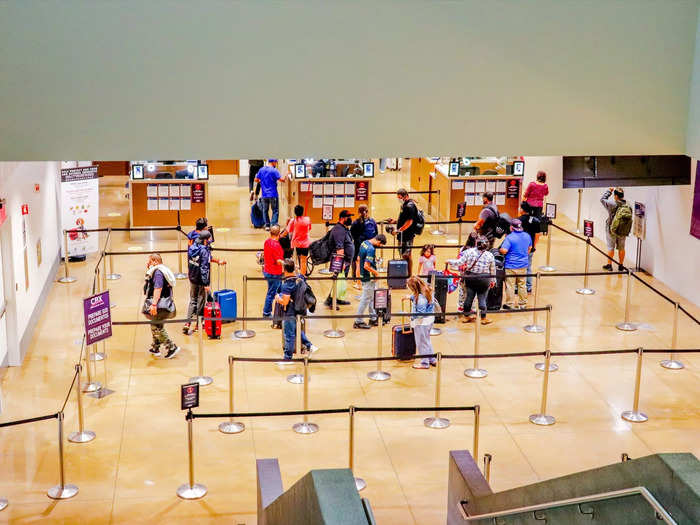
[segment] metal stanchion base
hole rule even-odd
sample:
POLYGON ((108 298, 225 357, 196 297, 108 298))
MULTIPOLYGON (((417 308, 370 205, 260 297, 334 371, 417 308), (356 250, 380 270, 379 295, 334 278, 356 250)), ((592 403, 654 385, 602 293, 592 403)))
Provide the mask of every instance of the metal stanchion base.
POLYGON ((431 232, 432 235, 445 235, 446 232, 438 228, 431 232))
POLYGON ((483 369, 473 368, 469 368, 464 371, 464 375, 467 377, 474 378, 482 378, 487 376, 488 374, 487 370, 483 369))
POLYGON ((195 376, 188 379, 189 383, 197 383, 201 386, 205 386, 210 385, 213 381, 212 377, 206 376, 195 376))
POLYGON ((0 511, 4 510, 8 505, 8 500, 4 499, 0 499, 0 511))
POLYGON ((539 425, 546 426, 555 424, 555 419, 553 416, 542 414, 534 414, 529 416, 529 421, 534 424, 539 425))
POLYGON ((345 334, 343 330, 330 329, 323 332, 323 336, 330 338, 341 338, 345 336, 345 334))
POLYGON ((98 352, 96 353, 90 353, 89 355, 89 359, 92 361, 100 361, 104 360, 104 353, 98 352))
POLYGON ((96 435, 93 431, 85 430, 81 432, 79 431, 71 433, 68 437, 68 441, 75 443, 85 443, 91 441, 95 439, 96 435))
POLYGON ((106 279, 109 280, 118 280, 121 278, 121 274, 113 273, 111 273, 106 275, 106 279))
POLYGON ((187 279, 188 277, 188 275, 183 273, 176 273, 175 276, 176 279, 179 280, 187 279))
POLYGON ((102 388, 102 384, 99 382, 94 381, 96 382, 87 383, 83 383, 82 387, 82 391, 85 392, 94 392, 99 390, 102 388))
POLYGON ((377 370, 376 370, 368 373, 367 372, 367 377, 372 380, 377 381, 383 381, 388 380, 391 378, 391 374, 388 372, 377 370))
POLYGON ((78 494, 79 488, 75 485, 71 484, 67 484, 62 487, 59 485, 54 486, 47 491, 48 498, 59 500, 64 499, 68 499, 73 497, 78 494))
POLYGON ((320 274, 327 275, 333 273, 327 268, 321 268, 319 271, 320 274))
POLYGON ((631 422, 645 422, 648 420, 648 416, 642 412, 630 410, 628 411, 624 411, 621 415, 622 419, 631 422))
POLYGON ((235 339, 243 339, 252 338, 256 335, 256 331, 245 329, 247 330, 236 330, 233 335, 234 340, 235 339))
POLYGON ((218 427, 219 431, 225 434, 234 434, 242 432, 245 430, 245 426, 243 423, 230 421, 221 423, 218 427))
POLYGON ((682 362, 675 360, 664 360, 660 362, 661 366, 667 369, 677 370, 682 369, 684 368, 684 364, 682 362))
POLYGON ((545 331, 545 329, 543 326, 534 324, 528 324, 530 325, 525 325, 523 328, 525 332, 532 333, 541 333, 545 331))
POLYGON ((576 289, 576 293, 583 295, 591 295, 595 294, 595 290, 587 288, 578 288, 580 289, 576 289))
POLYGON ((438 429, 442 429, 447 428, 451 425, 449 419, 438 417, 429 417, 424 419, 424 425, 429 428, 438 429))
POLYGON ((59 281, 56 282, 63 283, 72 283, 76 281, 77 279, 74 277, 69 277, 71 276, 67 277, 63 277, 57 280, 59 281))
POLYGON ((556 271, 556 268, 552 266, 540 266, 539 269, 540 271, 545 272, 552 272, 556 271))
MULTIPOLYGON (((539 362, 541 363, 536 363, 534 366, 536 370, 543 372, 544 372, 545 368, 545 363, 543 362, 539 362)), ((559 368, 557 364, 553 363, 550 362, 549 370, 550 372, 554 372, 558 370, 559 368)))
POLYGON ((176 492, 179 497, 186 500, 190 500, 199 499, 206 495, 207 491, 207 487, 201 484, 195 483, 194 485, 184 484, 179 487, 176 492))
POLYGON ((354 479, 355 481, 355 485, 358 492, 362 491, 363 490, 367 487, 367 484, 364 479, 355 477, 354 479))
POLYGON ((103 387, 98 390, 91 393, 88 393, 87 395, 94 398, 101 399, 110 395, 114 393, 115 393, 115 391, 103 386, 103 387))
POLYGON ((303 384, 304 382, 304 376, 301 374, 292 374, 286 377, 287 382, 294 384, 303 384))
POLYGON ((616 325, 616 328, 622 331, 636 331, 638 328, 636 324, 634 323, 625 322, 621 322, 616 325))
POLYGON ((293 425, 292 429, 297 433, 302 434, 311 434, 319 431, 319 427, 314 423, 305 422, 301 422, 293 425))
POLYGON ((440 328, 432 327, 430 332, 430 336, 437 336, 442 334, 442 330, 440 328))

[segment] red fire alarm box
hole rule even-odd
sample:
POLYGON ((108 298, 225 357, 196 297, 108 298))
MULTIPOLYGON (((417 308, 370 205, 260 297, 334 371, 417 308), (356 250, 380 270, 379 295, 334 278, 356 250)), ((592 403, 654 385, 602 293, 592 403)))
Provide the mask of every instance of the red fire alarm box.
POLYGON ((24 215, 28 215, 29 213, 28 208, 28 204, 22 204, 21 209, 21 214, 24 215))

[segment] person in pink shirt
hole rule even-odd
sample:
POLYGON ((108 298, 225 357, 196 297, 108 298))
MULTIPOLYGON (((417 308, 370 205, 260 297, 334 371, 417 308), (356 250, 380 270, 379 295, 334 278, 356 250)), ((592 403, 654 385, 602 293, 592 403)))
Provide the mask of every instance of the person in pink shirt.
POLYGON ((296 205, 294 209, 295 217, 289 219, 283 234, 291 236, 291 247, 295 249, 299 262, 300 273, 306 276, 307 266, 307 261, 310 242, 309 234, 312 226, 310 217, 304 215, 304 207, 300 205, 296 205))
POLYGON ((527 187, 523 196, 523 200, 529 204, 532 210, 532 214, 538 217, 542 215, 544 197, 548 195, 548 187, 546 183, 546 173, 543 171, 538 171, 536 178, 536 181, 531 182, 527 187))

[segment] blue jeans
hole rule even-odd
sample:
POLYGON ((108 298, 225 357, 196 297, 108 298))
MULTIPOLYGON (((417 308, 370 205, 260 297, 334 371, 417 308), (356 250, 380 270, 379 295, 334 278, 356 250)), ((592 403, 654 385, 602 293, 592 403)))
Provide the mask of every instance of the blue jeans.
POLYGON ((263 309, 263 316, 272 316, 272 303, 276 294, 278 294, 281 287, 282 280, 281 275, 271 274, 263 272, 264 276, 266 279, 268 286, 267 292, 263 309))
MULTIPOLYGON (((530 274, 532 273, 532 265, 533 255, 534 255, 531 251, 528 255, 528 262, 527 273, 530 274)), ((532 278, 533 277, 529 276, 526 279, 526 289, 529 294, 532 290, 532 278)))
MULTIPOLYGON (((362 292, 358 309, 357 314, 359 317, 364 313, 365 309, 368 309, 372 321, 377 321, 377 315, 373 305, 374 299, 375 281, 371 280, 366 282, 362 282, 362 292)), ((361 317, 356 318, 356 322, 360 323, 365 320, 361 317)))
MULTIPOLYGON (((467 285, 466 299, 463 308, 464 315, 475 315, 475 312, 472 307, 475 296, 477 297, 480 313, 482 319, 486 318, 487 310, 487 298, 489 289, 488 284, 484 284, 479 286, 471 286, 467 285)), ((484 280, 485 283, 489 281, 484 280)))
MULTIPOLYGON (((285 318, 283 321, 284 347, 284 359, 292 359, 294 354, 296 334, 296 319, 292 317, 293 318, 285 318)), ((303 331, 301 333, 301 345, 308 348, 312 344, 303 331)))
POLYGON ((279 201, 278 197, 273 197, 271 198, 263 198, 262 200, 265 225, 267 227, 278 224, 279 214, 279 201), (272 218, 270 221, 269 210, 270 206, 272 209, 272 218))

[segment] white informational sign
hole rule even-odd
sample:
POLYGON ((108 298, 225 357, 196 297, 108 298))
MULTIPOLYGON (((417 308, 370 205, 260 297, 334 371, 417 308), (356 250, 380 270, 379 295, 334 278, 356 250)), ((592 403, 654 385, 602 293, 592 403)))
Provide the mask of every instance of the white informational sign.
POLYGON ((485 191, 494 193, 496 190, 496 181, 490 180, 491 181, 486 181, 485 190, 485 191))
POLYGON ((465 202, 467 206, 474 206, 476 202, 476 195, 472 193, 466 194, 465 192, 465 202))
POLYGON ((474 181, 466 181, 465 184, 465 193, 475 193, 476 191, 476 182, 474 181))
POLYGON ((311 188, 311 184, 309 183, 300 183, 300 186, 299 191, 302 192, 309 192, 311 188))
POLYGON ((645 204, 640 202, 635 201, 634 205, 633 226, 633 235, 641 240, 645 240, 646 226, 646 221, 645 204))
POLYGON ((168 211, 169 209, 169 198, 167 197, 159 197, 158 200, 158 210, 161 211, 168 211))
POLYGON ((500 192, 505 193, 506 191, 506 182, 504 181, 496 181, 496 192, 500 192))
POLYGON ((169 185, 169 194, 171 198, 178 197, 179 199, 180 195, 180 185, 178 184, 171 184, 173 185, 169 185))
POLYGON ((552 220, 556 218, 557 212, 557 205, 554 203, 546 203, 545 211, 545 215, 547 218, 552 220))
MULTIPOLYGON (((99 225, 99 188, 97 166, 82 167, 61 169, 61 208, 62 230, 68 231, 68 256, 80 256, 99 251, 99 233, 88 233, 83 230, 90 229, 97 229, 99 225)), ((65 243, 61 242, 62 251, 65 243)))
POLYGON ((505 205, 506 200, 506 196, 505 193, 500 193, 495 195, 495 202, 497 206, 500 206, 505 205))
POLYGON ((323 198, 323 204, 324 206, 328 205, 332 207, 333 205, 334 200, 333 199, 333 195, 324 195, 323 198))
POLYGON ((485 189, 486 185, 485 181, 476 181, 476 186, 475 184, 476 191, 477 193, 481 193, 485 192, 485 189))
POLYGON ((325 196, 329 195, 333 195, 333 190, 334 188, 333 183, 324 183, 323 192, 323 193, 325 196))
POLYGON ((323 184, 321 183, 313 183, 313 195, 317 196, 319 195, 323 195, 323 184))
POLYGON ((157 197, 158 195, 158 185, 156 184, 147 184, 147 197, 157 197))
POLYGON ((345 185, 345 189, 344 191, 346 195, 355 193, 355 183, 353 182, 346 182, 345 185))
POLYGON ((334 184, 334 194, 340 194, 344 193, 344 183, 342 182, 337 182, 335 183, 334 184))
POLYGON ((180 201, 180 209, 183 210, 191 210, 191 198, 189 197, 182 197, 180 201))
POLYGON ((334 207, 339 208, 343 208, 345 200, 343 195, 336 195, 334 198, 334 207))
POLYGON ((169 209, 172 210, 179 210, 180 208, 180 198, 178 197, 171 197, 170 200, 169 209))
POLYGON ((322 219, 326 221, 329 221, 333 219, 333 206, 324 204, 322 211, 322 219))
POLYGON ((161 197, 169 197, 169 185, 167 184, 158 184, 158 196, 161 197))
POLYGON ((460 190, 464 189, 464 185, 465 185, 464 181, 453 181, 452 184, 452 189, 455 190, 460 190))
POLYGON ((345 199, 345 207, 347 208, 351 208, 351 209, 355 207, 355 199, 354 194, 352 195, 346 195, 344 201, 345 199))
POLYGON ((148 197, 147 200, 147 210, 150 211, 157 211, 158 209, 158 198, 156 197, 148 197))
POLYGON ((314 196, 313 199, 312 203, 312 207, 318 209, 318 208, 322 208, 323 202, 323 197, 321 196, 314 196))
POLYGON ((191 197, 191 185, 189 184, 183 184, 181 185, 180 186, 180 193, 181 197, 191 197))

